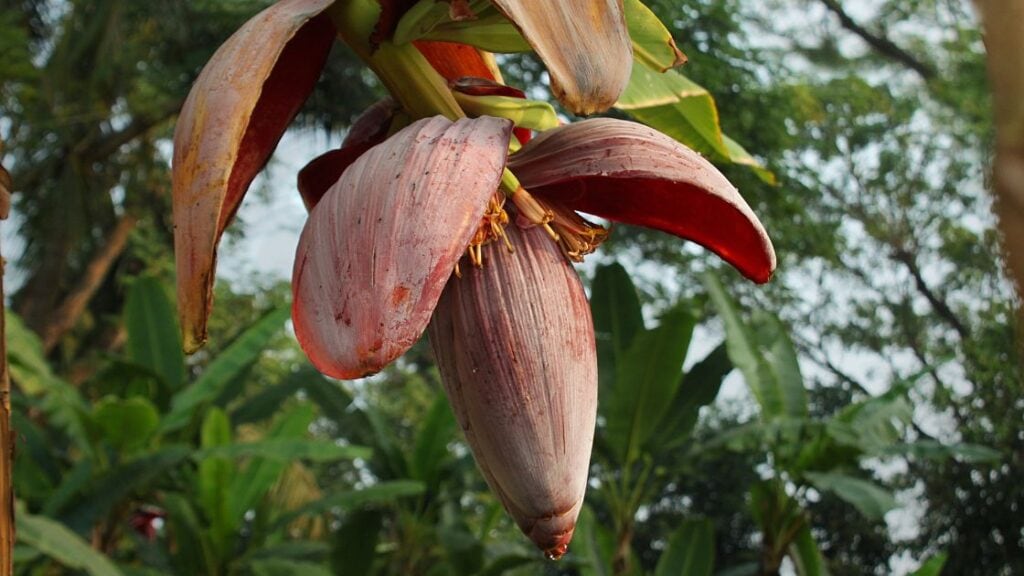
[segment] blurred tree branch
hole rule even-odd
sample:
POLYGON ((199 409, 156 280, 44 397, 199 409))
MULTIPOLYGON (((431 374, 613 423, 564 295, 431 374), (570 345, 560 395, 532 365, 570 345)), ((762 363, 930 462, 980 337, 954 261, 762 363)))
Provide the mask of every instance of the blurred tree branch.
POLYGON ((841 26, 864 40, 874 51, 911 69, 927 82, 933 79, 936 74, 935 69, 900 47, 888 38, 882 35, 869 30, 855 21, 843 8, 839 0, 821 0, 822 4, 839 19, 841 26))
POLYGON ((137 224, 137 218, 131 215, 126 215, 121 217, 109 234, 105 244, 93 257, 75 288, 67 296, 53 314, 41 331, 41 336, 45 353, 49 353, 69 330, 73 328, 107 275, 116 259, 122 254, 126 246, 131 232, 137 224))
POLYGON ((122 129, 99 136, 91 135, 80 140, 70 147, 69 155, 54 164, 41 163, 28 169, 23 173, 19 173, 17 190, 32 190, 39 186, 42 180, 55 177, 51 173, 55 166, 71 161, 73 155, 81 164, 101 163, 105 162, 124 145, 128 144, 145 135, 151 130, 176 116, 184 100, 176 100, 169 103, 156 114, 135 117, 129 124, 122 129))

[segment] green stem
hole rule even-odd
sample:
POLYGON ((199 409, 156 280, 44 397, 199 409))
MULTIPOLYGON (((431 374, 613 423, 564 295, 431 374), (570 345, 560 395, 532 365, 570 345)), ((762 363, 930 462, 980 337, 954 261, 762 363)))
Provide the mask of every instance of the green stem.
POLYGON ((643 467, 631 494, 629 506, 634 510, 638 509, 646 491, 647 483, 653 468, 653 464, 650 458, 645 457, 643 467))
POLYGON ((509 197, 513 196, 522 186, 516 177, 507 167, 503 172, 501 180, 501 190, 509 197))
MULTIPOLYGON (((370 38, 380 18, 381 8, 378 0, 338 0, 327 10, 341 38, 377 75, 394 98, 415 118, 420 118, 441 115, 453 120, 466 116, 445 81, 412 43, 397 45, 389 41, 383 41, 376 48, 371 45, 370 38)), ((511 197, 522 187, 517 178, 507 168, 503 171, 501 186, 506 196, 511 197)))
POLYGON ((453 120, 466 116, 452 95, 446 81, 433 68, 423 55, 411 44, 397 45, 387 40, 376 47, 371 45, 370 38, 380 17, 381 8, 377 0, 338 0, 329 9, 329 14, 341 37, 377 75, 391 94, 415 118, 443 115, 453 120))

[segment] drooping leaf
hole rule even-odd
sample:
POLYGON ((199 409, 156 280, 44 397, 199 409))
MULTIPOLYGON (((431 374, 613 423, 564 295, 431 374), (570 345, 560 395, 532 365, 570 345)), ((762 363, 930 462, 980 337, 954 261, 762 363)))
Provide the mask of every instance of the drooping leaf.
POLYGON ((631 81, 615 106, 637 120, 662 132, 706 156, 715 162, 731 162, 749 167, 763 181, 769 184, 777 183, 774 174, 763 166, 741 145, 721 131, 718 110, 713 98, 707 90, 673 69, 660 73, 647 66, 634 66, 631 81))
POLYGON ((733 365, 728 356, 725 343, 717 347, 688 371, 683 378, 681 384, 677 389, 670 407, 649 441, 649 448, 654 454, 687 440, 697 422, 701 408, 714 402, 725 378, 733 369, 733 365))
POLYGON ((365 420, 370 438, 375 448, 375 465, 380 468, 380 474, 387 479, 410 478, 410 465, 404 449, 389 423, 382 413, 373 406, 368 405, 358 410, 358 415, 365 420))
POLYGON ((617 364, 614 387, 608 396, 603 411, 607 428, 607 438, 622 465, 628 466, 639 457, 641 449, 655 432, 671 406, 682 379, 682 369, 696 320, 686 310, 677 308, 663 317, 661 323, 657 328, 638 333, 626 353, 617 364))
POLYGON ((780 390, 786 416, 793 418, 806 418, 808 413, 807 398, 803 377, 801 373, 795 347, 785 327, 777 317, 759 310, 754 316, 754 328, 760 349, 766 361, 772 377, 780 390))
MULTIPOLYGON (((244 515, 260 501, 277 481, 288 465, 288 459, 259 457, 251 459, 244 469, 235 473, 227 492, 227 505, 228 517, 239 524, 244 515)), ((264 435, 263 442, 276 442, 300 439, 308 435, 309 428, 314 418, 313 408, 308 404, 300 404, 279 415, 264 435)), ((240 444, 227 446, 245 446, 240 444)))
POLYGON ((899 385, 884 394, 846 406, 827 423, 829 435, 839 443, 854 446, 867 454, 883 454, 902 439, 904 426, 911 421, 913 414, 912 408, 906 396, 908 385, 899 385))
POLYGON ((713 98, 708 91, 673 69, 660 74, 646 66, 634 66, 628 86, 615 106, 642 122, 662 132, 715 161, 727 161, 731 158, 720 128, 718 111, 713 98))
POLYGON ((448 444, 455 440, 456 422, 446 398, 439 394, 424 418, 415 438, 415 443, 410 461, 410 470, 412 478, 423 482, 430 487, 435 487, 440 478, 442 467, 448 459, 448 444))
POLYGON ((156 277, 144 276, 135 279, 130 286, 124 310, 125 327, 128 335, 126 346, 129 358, 135 363, 148 369, 158 376, 167 388, 173 391, 179 389, 185 380, 185 364, 177 315, 173 305, 162 283, 156 277))
POLYGON ((19 316, 12 311, 5 309, 5 327, 9 368, 12 380, 26 393, 32 395, 40 394, 48 388, 49 381, 55 378, 46 360, 41 341, 37 335, 23 323, 19 316))
POLYGON ((665 549, 660 557, 655 570, 655 576, 673 576, 677 575, 698 576, 710 576, 713 572, 715 555, 714 532, 714 525, 710 519, 700 518, 687 518, 672 534, 665 549))
MULTIPOLYGON (((41 513, 46 516, 57 517, 63 510, 77 498, 80 492, 86 488, 94 473, 94 465, 89 459, 83 459, 62 475, 60 483, 55 490, 49 493, 41 513)), ((24 488, 18 492, 24 496, 24 488)), ((23 429, 17 428, 20 432, 23 429)))
POLYGON ((160 428, 164 433, 176 430, 188 424, 199 406, 211 401, 219 395, 220 391, 230 383, 233 378, 257 359, 271 339, 282 329, 290 311, 286 305, 270 311, 248 328, 213 360, 197 381, 174 396, 170 412, 165 416, 160 428))
POLYGON ((745 166, 752 170, 759 179, 765 183, 773 186, 778 183, 776 175, 772 171, 768 169, 740 144, 726 134, 723 134, 723 139, 729 154, 732 163, 745 166))
POLYGON ((829 572, 826 562, 816 542, 813 537, 809 526, 804 526, 797 534, 788 551, 789 555, 793 562, 799 576, 828 576, 829 572))
POLYGON ((311 369, 301 370, 290 374, 280 383, 266 387, 237 405, 231 413, 231 420, 238 425, 258 422, 270 418, 280 410, 283 404, 302 390, 308 379, 320 377, 319 373, 311 369))
POLYGON ((383 522, 383 515, 379 510, 367 509, 353 512, 347 518, 340 528, 332 537, 333 541, 331 549, 330 561, 334 573, 355 576, 370 576, 376 554, 376 548, 383 522))
POLYGON ((315 462, 330 462, 345 459, 368 458, 372 456, 372 449, 362 446, 340 445, 331 441, 293 438, 280 438, 241 443, 232 443, 203 449, 194 453, 193 458, 197 460, 204 460, 210 458, 228 458, 257 457, 275 461, 288 462, 296 460, 307 460, 315 462))
POLYGON ((910 574, 909 576, 940 576, 948 558, 948 554, 944 552, 934 555, 924 562, 922 564, 919 568, 910 574))
POLYGON ((92 441, 93 437, 89 415, 90 409, 78 389, 56 376, 51 369, 46 359, 41 341, 35 333, 25 325, 17 315, 6 309, 4 326, 7 346, 9 374, 13 382, 28 395, 42 397, 40 408, 48 416, 48 426, 63 431, 84 454, 92 456, 95 450, 92 441))
MULTIPOLYGON (((218 557, 226 553, 237 531, 239 519, 231 517, 227 508, 229 489, 236 470, 233 462, 226 458, 206 458, 199 461, 197 478, 199 498, 203 513, 210 523, 210 540, 218 557)), ((221 409, 214 407, 207 412, 202 424, 200 434, 201 450, 210 450, 230 444, 232 440, 231 421, 221 409)))
POLYGON ((61 519, 66 525, 76 531, 85 532, 100 519, 110 513, 111 509, 128 498, 137 490, 143 489, 164 478, 168 471, 179 465, 187 458, 190 451, 188 447, 180 445, 170 445, 129 460, 94 478, 82 493, 75 505, 62 514, 61 519))
POLYGON ((162 504, 167 513, 167 529, 174 539, 178 552, 171 557, 172 564, 180 574, 213 574, 217 568, 217 560, 206 532, 201 525, 197 514, 189 500, 178 492, 169 492, 164 495, 162 504))
POLYGON ((121 576, 122 573, 108 557, 94 549, 84 540, 66 526, 49 518, 29 514, 22 509, 17 512, 17 535, 18 541, 34 548, 68 568, 82 570, 93 576, 121 576))
POLYGON ((351 509, 359 506, 371 504, 388 504, 400 498, 419 496, 425 491, 425 485, 421 482, 405 480, 383 482, 359 489, 348 490, 327 494, 323 498, 309 503, 299 508, 284 514, 275 521, 274 526, 276 528, 288 525, 295 519, 305 515, 318 515, 335 508, 344 509, 351 509))
POLYGON ((352 395, 338 382, 329 380, 318 373, 310 369, 303 379, 304 383, 303 387, 310 400, 320 408, 323 416, 339 423, 345 420, 351 413, 350 407, 353 401, 352 395))
POLYGON ((598 267, 594 277, 590 302, 594 325, 599 364, 600 398, 610 393, 610 387, 614 379, 617 363, 630 347, 635 336, 645 329, 640 302, 636 289, 628 273, 618 262, 598 267))
POLYGON ((831 492, 856 508, 868 519, 880 519, 897 505, 895 498, 888 492, 872 482, 837 472, 821 473, 813 473, 809 472, 804 475, 817 489, 831 492))
MULTIPOLYGON (((730 358, 735 366, 741 371, 747 384, 760 407, 763 420, 768 421, 788 415, 787 393, 783 386, 794 386, 792 382, 783 384, 773 372, 765 353, 761 350, 756 332, 741 318, 737 305, 727 293, 720 281, 711 274, 706 274, 703 279, 710 296, 725 324, 727 348, 730 358)), ((804 386, 802 380, 798 386, 804 386)), ((799 413, 792 416, 800 417, 799 413)))
MULTIPOLYGON (((11 429, 18 432, 17 452, 13 455, 13 462, 10 469, 13 485, 18 487, 18 497, 32 503, 44 502, 48 503, 55 490, 63 487, 68 480, 65 476, 68 472, 64 467, 62 462, 56 458, 63 454, 53 453, 51 440, 19 410, 15 409, 11 415, 11 429)), ((89 459, 81 459, 87 465, 92 463, 89 459)), ((80 463, 71 469, 77 473, 80 463)), ((43 515, 54 516, 43 511, 43 515)), ((79 486, 72 486, 76 490, 79 486)))

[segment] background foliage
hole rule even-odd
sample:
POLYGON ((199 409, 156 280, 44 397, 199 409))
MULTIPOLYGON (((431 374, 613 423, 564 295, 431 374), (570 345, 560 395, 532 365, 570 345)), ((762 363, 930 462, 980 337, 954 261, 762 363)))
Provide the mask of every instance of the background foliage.
MULTIPOLYGON (((765 222, 780 255, 780 272, 768 288, 750 288, 702 252, 666 236, 622 227, 586 272, 600 345, 601 407, 590 494, 570 555, 558 564, 545 563, 518 534, 478 475, 443 399, 430 355, 421 345, 379 377, 351 383, 327 381, 310 368, 286 331, 287 286, 220 282, 209 347, 191 359, 182 357, 168 285, 173 278, 167 146, 175 115, 195 75, 219 43, 266 1, 0 0, 0 159, 14 178, 14 234, 8 328, 18 444, 15 478, 19 507, 18 573, 150 574, 688 574, 831 573, 1008 574, 1024 571, 1024 430, 1014 299, 1001 267, 988 199, 991 126, 980 33, 968 3, 952 1, 696 0, 647 2, 670 27, 690 61, 681 71, 713 95, 722 129, 754 154, 777 180, 741 164, 722 166, 765 222)), ((378 93, 351 55, 338 47, 301 123, 335 135, 378 93)), ((508 62, 525 82, 541 76, 534 60, 516 57, 508 62)))

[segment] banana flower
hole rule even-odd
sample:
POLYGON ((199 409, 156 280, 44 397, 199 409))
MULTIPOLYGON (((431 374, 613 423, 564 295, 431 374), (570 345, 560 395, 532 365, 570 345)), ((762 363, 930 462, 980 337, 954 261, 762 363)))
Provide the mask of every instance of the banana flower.
POLYGON ((597 367, 593 327, 583 288, 569 261, 592 249, 605 232, 578 216, 577 209, 612 220, 644 225, 700 242, 759 283, 768 280, 775 258, 766 233, 736 190, 702 157, 660 133, 638 124, 612 119, 590 119, 544 132, 506 161, 511 123, 489 117, 453 122, 437 117, 418 121, 365 153, 347 167, 314 207, 301 236, 293 273, 293 318, 296 335, 314 366, 329 376, 345 379, 374 374, 402 354, 427 330, 448 396, 485 478, 522 529, 550 557, 561 557, 567 546, 584 496, 597 404, 597 367), (526 220, 496 192, 507 164, 550 213, 554 239, 540 226, 517 226, 526 220))
MULTIPOLYGON (((764 229, 735 188, 702 156, 648 127, 620 120, 593 119, 546 130, 509 156, 513 122, 493 117, 463 118, 450 91, 443 92, 439 110, 428 114, 430 93, 417 103, 414 89, 395 85, 398 75, 383 78, 399 102, 379 103, 358 120, 343 147, 312 162, 299 176, 299 188, 311 213, 301 235, 293 271, 293 322, 301 346, 317 369, 335 378, 358 378, 382 370, 427 332, 437 360, 446 392, 483 475, 524 533, 552 559, 565 553, 582 505, 597 410, 597 366, 593 325, 582 285, 571 264, 596 248, 608 232, 577 212, 660 230, 703 244, 757 283, 769 280, 776 258, 764 229), (397 108, 420 118, 388 137, 397 108)), ((179 305, 186 349, 196 350, 205 338, 217 244, 249 186, 312 89, 338 29, 333 0, 281 0, 251 20, 220 48, 197 79, 176 126, 173 174, 175 234, 179 305)), ((546 60, 558 95, 578 111, 594 111, 612 104, 619 93, 620 57, 626 54, 625 77, 629 75, 629 40, 622 22, 621 0, 596 0, 590 3, 493 0, 546 60), (599 46, 625 45, 589 63, 586 54, 600 49, 579 39, 596 31, 599 46)), ((444 85, 441 54, 462 54, 467 48, 423 46, 402 52, 387 48, 366 57, 375 70, 386 69, 391 58, 434 63, 420 88, 444 85)), ((482 76, 488 71, 474 50, 482 76)))

